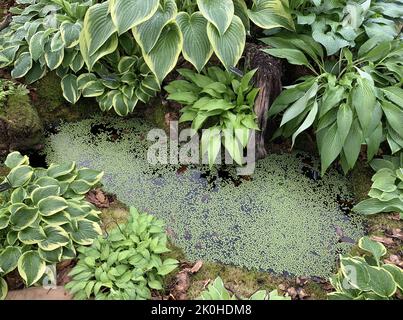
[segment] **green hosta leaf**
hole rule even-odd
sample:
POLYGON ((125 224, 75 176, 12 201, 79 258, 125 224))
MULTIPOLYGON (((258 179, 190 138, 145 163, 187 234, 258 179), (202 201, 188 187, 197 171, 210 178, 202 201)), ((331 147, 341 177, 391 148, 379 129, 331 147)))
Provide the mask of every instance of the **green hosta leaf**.
POLYGON ((198 7, 201 12, 206 19, 215 27, 219 35, 223 35, 227 31, 231 24, 234 16, 234 5, 232 0, 222 0, 218 1, 212 0, 197 0, 198 7))
POLYGON ((230 25, 228 29, 221 35, 219 33, 212 23, 208 23, 207 28, 207 34, 214 51, 217 56, 223 64, 227 69, 236 66, 242 55, 245 47, 246 35, 245 29, 240 18, 236 16, 234 16, 230 25))
POLYGON ((362 78, 357 78, 357 85, 353 89, 351 94, 352 104, 355 109, 362 128, 364 132, 367 130, 370 125, 373 112, 375 107, 376 99, 375 93, 375 89, 372 83, 368 79, 362 78))
POLYGON ((23 244, 30 245, 37 244, 42 241, 46 239, 46 235, 43 230, 42 227, 28 227, 23 230, 18 232, 18 238, 23 244))
POLYGON ((353 121, 353 112, 350 107, 350 106, 346 104, 342 104, 339 108, 338 110, 337 117, 337 125, 338 135, 340 138, 342 144, 344 145, 344 143, 350 131, 353 121))
POLYGON ((309 62, 304 54, 304 53, 299 50, 295 49, 264 49, 262 50, 270 55, 280 58, 287 59, 287 61, 291 64, 308 66, 309 62))
POLYGON ((27 193, 23 187, 21 187, 14 190, 11 195, 11 203, 15 204, 18 203, 23 203, 26 198, 27 198, 27 193))
POLYGON ((203 132, 201 141, 202 153, 203 155, 207 153, 208 157, 208 162, 210 167, 213 167, 221 150, 221 135, 220 130, 213 128, 202 131, 203 132))
POLYGON ((43 230, 46 235, 46 239, 37 244, 42 250, 47 251, 52 251, 64 246, 68 244, 70 240, 68 233, 62 228, 57 226, 48 226, 43 229, 43 230))
POLYGON ((32 60, 36 61, 45 53, 44 48, 45 43, 44 42, 45 40, 44 31, 40 31, 33 35, 29 42, 29 49, 32 59, 32 60))
POLYGON ((403 270, 400 268, 394 265, 390 264, 384 264, 382 267, 382 269, 384 269, 388 271, 393 277, 396 284, 400 289, 401 290, 403 290, 403 270))
POLYGON ((364 237, 360 239, 358 244, 360 248, 366 251, 371 253, 379 264, 381 257, 383 257, 387 253, 386 249, 383 244, 380 243, 372 240, 368 237, 364 237))
POLYGON ((4 300, 6 297, 8 293, 8 286, 6 281, 2 278, 0 278, 0 300, 4 300))
POLYGON ((347 162, 351 169, 352 168, 353 168, 359 156, 360 150, 361 152, 361 147, 363 140, 363 136, 358 120, 356 119, 353 123, 351 127, 350 131, 344 143, 343 149, 347 162))
POLYGON ((367 269, 366 264, 360 260, 351 258, 341 257, 340 260, 340 264, 341 270, 343 274, 347 279, 350 285, 355 288, 363 291, 367 291, 371 289, 370 284, 370 276, 367 269))
POLYGON ((403 212, 403 202, 399 199, 393 199, 386 202, 380 200, 375 198, 367 199, 361 202, 353 208, 353 211, 365 215, 371 215, 384 212, 403 212))
POLYGON ((82 93, 83 97, 89 98, 92 97, 98 97, 103 95, 105 91, 105 88, 101 81, 97 80, 95 81, 91 81, 87 83, 83 88, 82 86, 82 93))
POLYGON ((368 274, 369 272, 370 280, 369 285, 372 291, 373 291, 378 295, 382 297, 390 297, 394 295, 396 291, 397 287, 393 277, 389 272, 384 269, 377 267, 367 266, 368 274))
POLYGON ((59 212, 62 211, 68 207, 68 203, 67 202, 64 198, 56 196, 51 196, 46 198, 39 201, 38 203, 38 207, 41 215, 46 216, 50 216, 59 212))
POLYGON ((63 249, 64 248, 60 247, 56 249, 51 251, 48 251, 42 250, 40 247, 38 251, 41 258, 47 262, 53 264, 60 262, 61 262, 62 259, 63 249))
POLYGON ((23 165, 28 165, 29 163, 29 159, 27 156, 23 156, 18 152, 11 152, 7 157, 4 163, 8 168, 13 169, 16 167, 23 165))
POLYGON ((9 246, 0 252, 0 275, 5 275, 11 272, 16 268, 17 268, 18 260, 21 256, 21 252, 20 248, 16 247, 9 246))
POLYGON ((25 76, 25 81, 27 84, 31 84, 39 80, 45 76, 47 72, 47 68, 39 63, 34 63, 33 66, 28 72, 25 76))
POLYGON ((25 205, 21 205, 21 207, 11 214, 10 219, 10 221, 13 227, 13 230, 18 231, 22 230, 26 228, 32 224, 37 219, 38 215, 38 209, 36 208, 30 208, 25 205))
POLYGON ((156 12, 151 18, 137 26, 132 29, 135 38, 137 42, 147 54, 152 50, 160 37, 163 29, 169 22, 173 20, 177 12, 177 8, 176 4, 174 0, 164 0, 158 8, 156 12))
POLYGON ((237 164, 242 165, 243 163, 243 146, 241 142, 237 140, 235 136, 234 138, 234 134, 233 130, 224 130, 224 146, 226 150, 227 150, 231 157, 237 164))
POLYGON ((57 51, 52 51, 48 49, 50 48, 46 48, 45 57, 46 63, 50 70, 54 70, 58 68, 62 64, 64 57, 64 48, 61 49, 57 51))
POLYGON ((386 97, 391 101, 398 106, 403 106, 403 89, 396 86, 392 87, 383 88, 382 90, 386 97))
POLYGON ((33 170, 30 166, 24 165, 20 166, 19 166, 12 169, 7 177, 8 182, 10 183, 13 188, 17 188, 23 186, 30 181, 31 178, 33 174, 33 170))
POLYGON ((80 97, 80 93, 78 89, 77 81, 77 77, 76 76, 72 74, 68 74, 63 78, 61 82, 63 93, 64 98, 69 102, 72 104, 74 104, 78 101, 80 97))
POLYGON ((402 106, 398 106, 392 103, 386 102, 388 101, 383 101, 381 104, 384 112, 388 121, 389 125, 397 132, 399 136, 403 139, 403 111, 402 106))
POLYGON ((67 162, 63 164, 51 164, 50 166, 47 170, 47 175, 52 178, 56 178, 67 175, 68 174, 72 172, 76 167, 76 166, 75 162, 67 162))
POLYGON ((11 76, 14 78, 20 78, 25 76, 32 67, 33 66, 33 62, 30 53, 26 52, 23 52, 15 62, 14 64, 14 68, 11 72, 11 76))
POLYGON ((255 0, 253 3, 252 9, 248 11, 249 18, 258 26, 264 29, 283 28, 293 31, 295 30, 293 19, 290 12, 288 4, 288 0, 255 0))
POLYGON ((102 231, 98 223, 84 219, 83 220, 79 220, 77 223, 78 229, 74 231, 71 233, 71 237, 73 241, 81 245, 91 245, 96 238, 100 235, 102 235, 102 231))
POLYGON ((182 12, 177 15, 176 20, 182 33, 184 42, 182 52, 185 59, 192 63, 199 72, 201 71, 211 57, 213 50, 206 32, 207 28, 207 21, 200 12, 196 12, 191 15, 185 12, 182 12))
POLYGON ((311 127, 316 118, 316 117, 318 113, 318 105, 317 101, 315 101, 307 117, 303 123, 293 135, 292 138, 292 146, 294 146, 295 142, 296 139, 299 134, 311 127))
POLYGON ((156 12, 159 6, 159 0, 150 0, 146 1, 142 0, 109 0, 110 4, 109 7, 113 21, 117 28, 119 34, 122 34, 136 26, 150 19, 156 12))
POLYGON ((160 266, 158 270, 158 274, 164 276, 170 273, 178 267, 178 261, 174 259, 167 259, 163 262, 162 266, 160 266))
POLYGON ((322 174, 323 175, 329 167, 336 159, 341 152, 343 148, 343 142, 339 136, 338 131, 337 124, 333 124, 329 129, 325 129, 327 133, 325 133, 322 141, 320 147, 322 174))
POLYGON ((183 39, 179 27, 176 22, 171 22, 165 26, 161 33, 161 35, 154 47, 148 54, 143 52, 144 59, 150 69, 155 75, 159 82, 161 83, 166 76, 172 71, 176 64, 180 54, 182 47, 183 39))
POLYGON ((84 26, 80 36, 80 42, 84 42, 86 44, 88 55, 91 56, 95 54, 98 50, 102 48, 116 30, 115 26, 109 13, 109 2, 103 2, 105 3, 96 4, 90 7, 87 12, 84 21, 84 26))
POLYGON ((78 171, 77 179, 86 181, 86 182, 91 184, 94 185, 98 183, 102 178, 104 173, 100 171, 86 168, 83 168, 79 170, 78 171))
POLYGON ((72 48, 76 46, 79 42, 80 33, 82 28, 79 23, 72 23, 68 21, 64 21, 61 25, 60 30, 61 34, 61 38, 65 47, 68 48, 72 48))
POLYGON ((41 258, 37 251, 27 251, 19 258, 18 263, 18 270, 20 275, 24 280, 27 286, 31 286, 40 280, 46 270, 46 264, 41 258))
POLYGON ((46 216, 42 216, 42 221, 51 226, 61 226, 66 224, 70 222, 70 217, 68 213, 64 211, 61 211, 51 216, 45 217, 46 216))

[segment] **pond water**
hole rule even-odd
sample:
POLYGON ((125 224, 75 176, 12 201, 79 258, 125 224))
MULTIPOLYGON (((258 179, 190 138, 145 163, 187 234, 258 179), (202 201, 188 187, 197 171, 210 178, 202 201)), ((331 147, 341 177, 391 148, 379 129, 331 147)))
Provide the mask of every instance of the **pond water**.
POLYGON ((166 222, 168 233, 175 244, 182 248, 190 260, 216 261, 259 270, 285 274, 327 277, 334 271, 337 255, 348 251, 352 245, 364 232, 362 221, 358 216, 351 215, 348 209, 352 202, 347 178, 332 170, 321 179, 318 172, 318 161, 301 152, 289 154, 272 154, 257 163, 255 174, 247 179, 236 176, 235 170, 228 168, 212 169, 175 166, 149 165, 145 159, 149 143, 145 138, 150 126, 139 120, 120 120, 96 118, 76 123, 62 125, 57 133, 50 135, 45 149, 48 163, 55 162, 75 161, 80 165, 105 171, 104 190, 116 194, 121 201, 162 218, 166 222))

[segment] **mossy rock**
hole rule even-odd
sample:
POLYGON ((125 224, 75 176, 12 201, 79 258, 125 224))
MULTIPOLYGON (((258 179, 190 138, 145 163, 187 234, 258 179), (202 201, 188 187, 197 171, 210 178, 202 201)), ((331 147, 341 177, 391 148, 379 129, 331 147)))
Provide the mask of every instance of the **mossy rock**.
POLYGON ((88 99, 82 98, 74 106, 68 103, 63 96, 63 92, 61 88, 61 80, 55 72, 51 72, 33 85, 36 93, 36 98, 34 102, 35 107, 36 107, 41 118, 46 127, 52 126, 61 122, 73 122, 88 117, 93 114, 99 112, 99 108, 97 102, 93 99, 88 99))
POLYGON ((0 111, 0 135, 2 138, 0 142, 0 153, 7 153, 12 150, 25 150, 36 149, 40 144, 43 138, 43 125, 36 109, 32 105, 28 93, 21 89, 14 94, 9 96, 6 103, 0 111))

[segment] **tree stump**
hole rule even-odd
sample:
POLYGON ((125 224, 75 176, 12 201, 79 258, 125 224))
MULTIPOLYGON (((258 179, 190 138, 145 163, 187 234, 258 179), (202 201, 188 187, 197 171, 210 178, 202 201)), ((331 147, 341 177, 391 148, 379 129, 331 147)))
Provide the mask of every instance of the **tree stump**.
POLYGON ((266 47, 264 46, 248 43, 245 52, 245 65, 249 70, 258 69, 254 78, 254 85, 261 89, 255 103, 255 112, 258 118, 258 125, 261 131, 256 133, 256 156, 258 160, 266 157, 267 153, 265 142, 267 131, 268 111, 271 105, 281 92, 282 90, 282 62, 278 59, 271 56, 260 50, 266 47))

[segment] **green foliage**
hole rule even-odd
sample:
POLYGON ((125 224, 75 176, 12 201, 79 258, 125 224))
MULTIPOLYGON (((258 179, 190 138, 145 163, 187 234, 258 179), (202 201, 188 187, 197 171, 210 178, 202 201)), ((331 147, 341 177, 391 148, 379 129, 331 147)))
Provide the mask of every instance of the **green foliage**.
POLYGON ((178 72, 187 80, 178 80, 172 82, 164 88, 169 94, 168 99, 176 101, 186 106, 181 111, 180 122, 192 122, 192 129, 198 131, 203 128, 209 128, 202 133, 201 146, 203 155, 207 152, 210 168, 214 165, 220 152, 222 143, 234 161, 241 165, 243 164, 243 150, 247 145, 252 130, 259 130, 255 120, 254 103, 259 90, 249 83, 257 70, 250 71, 240 79, 233 74, 222 70, 217 67, 206 68, 205 74, 199 74, 188 69, 182 69, 178 72))
POLYGON ((293 138, 293 144, 298 135, 309 128, 314 128, 322 161, 322 174, 324 174, 330 165, 340 156, 340 161, 345 173, 353 168, 358 158, 362 143, 367 145, 367 154, 369 161, 377 154, 380 144, 386 139, 393 154, 403 148, 403 133, 401 123, 403 123, 403 92, 401 85, 403 70, 400 57, 403 47, 401 41, 383 42, 379 44, 371 43, 361 47, 358 53, 353 53, 348 48, 341 51, 338 59, 325 59, 322 46, 306 35, 280 34, 262 40, 275 48, 263 50, 271 55, 287 59, 289 63, 304 66, 310 69, 314 75, 304 77, 298 84, 289 87, 276 99, 269 112, 270 117, 282 114, 281 128, 275 134, 293 138))
MULTIPOLYGON (((206 290, 201 293, 200 299, 205 300, 239 300, 236 296, 232 294, 226 289, 222 280, 219 276, 214 281, 214 282, 209 285, 206 290)), ((291 300, 291 298, 287 296, 279 295, 277 289, 269 293, 264 290, 260 290, 253 294, 249 299, 243 298, 238 298, 241 300, 291 300)))
POLYGON ((401 30, 401 24, 395 22, 402 22, 403 12, 403 1, 380 0, 372 1, 368 0, 356 1, 345 0, 331 1, 305 1, 297 0, 291 1, 293 9, 293 16, 297 25, 296 29, 298 33, 303 33, 311 35, 316 42, 324 46, 328 56, 336 54, 343 48, 347 48, 360 47, 363 43, 369 39, 376 43, 381 43, 387 41, 391 41, 396 38, 401 30))
POLYGON ((79 261, 75 268, 71 271, 72 281, 65 286, 74 295, 75 299, 88 299, 92 297, 101 300, 142 300, 151 298, 151 290, 163 290, 163 278, 177 267, 178 262, 173 259, 163 259, 160 255, 170 251, 167 247, 167 236, 164 229, 164 222, 147 213, 140 213, 135 209, 131 207, 129 220, 127 224, 121 225, 109 232, 106 238, 99 237, 92 246, 79 248, 79 261))
POLYGON ((26 285, 31 286, 40 280, 45 273, 47 264, 54 264, 68 259, 72 259, 76 256, 75 245, 90 245, 101 232, 97 210, 85 200, 85 194, 101 180, 102 173, 94 170, 86 169, 77 169, 74 162, 58 165, 51 165, 48 169, 34 168, 29 165, 29 159, 18 152, 13 152, 6 158, 5 165, 11 170, 2 185, 8 187, 3 191, 0 206, 0 276, 3 277, 17 268, 26 285))
POLYGON ((25 86, 20 84, 17 85, 17 84, 12 81, 3 79, 0 79, 0 115, 5 112, 4 111, 4 110, 7 105, 7 101, 9 97, 14 96, 23 96, 28 94, 29 92, 25 86))
POLYGON ((353 208, 354 211, 360 214, 367 215, 371 215, 384 212, 399 212, 402 220, 403 220, 403 153, 400 153, 400 156, 393 157, 389 156, 384 156, 384 159, 376 159, 371 162, 371 167, 377 172, 372 178, 373 183, 370 191, 368 195, 371 199, 364 200, 353 208))
POLYGON ((359 246, 365 253, 363 257, 359 256, 340 256, 340 268, 338 273, 330 279, 332 285, 336 291, 328 295, 329 300, 386 300, 393 299, 398 289, 403 291, 403 272, 401 268, 391 264, 385 264, 380 260, 387 252, 383 244, 376 242, 367 237, 362 237, 359 242, 359 246))

